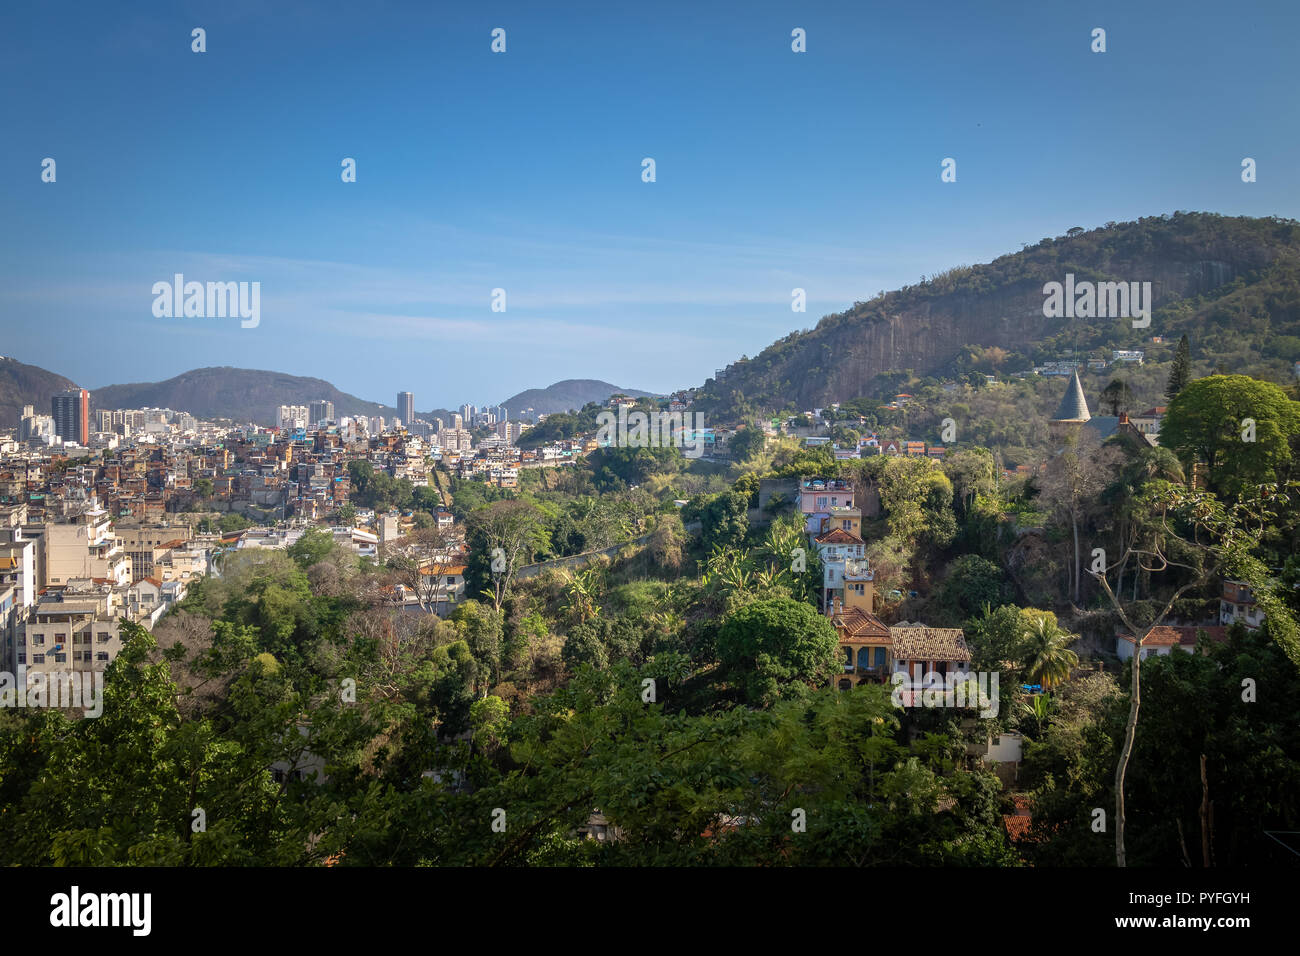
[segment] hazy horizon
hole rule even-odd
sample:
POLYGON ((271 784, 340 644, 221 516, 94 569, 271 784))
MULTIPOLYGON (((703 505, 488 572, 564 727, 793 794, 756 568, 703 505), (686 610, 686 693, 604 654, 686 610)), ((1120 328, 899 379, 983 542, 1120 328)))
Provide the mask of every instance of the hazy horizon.
POLYGON ((1094 4, 1086 14, 1007 3, 966 10, 834 11, 832 7, 680 5, 557 16, 523 5, 377 10, 362 20, 340 3, 298 13, 241 2, 198 13, 151 3, 124 11, 82 5, 55 22, 36 9, 14 9, 0 38, 0 75, 16 88, 38 76, 41 94, 5 104, 4 196, 4 353, 93 386, 164 380, 193 368, 228 365, 322 378, 345 392, 384 403, 408 389, 422 408, 447 407, 578 377, 659 393, 703 383, 715 370, 857 302, 955 266, 986 262, 1049 235, 1181 210, 1296 217, 1300 190, 1287 161, 1300 150, 1296 102, 1289 96, 1290 42, 1300 11, 1277 4, 1094 4), (260 324, 244 329, 237 318, 155 318, 151 285, 180 273, 189 281, 261 283, 260 324), (1258 162, 1258 182, 1241 182, 1242 157, 1258 162), (791 289, 806 289, 807 312, 791 312, 791 289), (1107 52, 1090 51, 1090 32, 1106 29, 1107 52), (940 182, 942 160, 956 159, 957 181, 940 182), (41 182, 43 158, 57 160, 57 181, 41 182), (507 30, 506 53, 490 51, 495 27, 507 30), (791 52, 793 28, 806 30, 807 52, 791 52), (655 159, 656 182, 642 182, 642 158, 655 159), (506 289, 506 312, 491 311, 493 289, 506 289), (191 51, 193 28, 205 29, 206 52, 191 51), (343 159, 356 159, 356 182, 342 182, 343 159))

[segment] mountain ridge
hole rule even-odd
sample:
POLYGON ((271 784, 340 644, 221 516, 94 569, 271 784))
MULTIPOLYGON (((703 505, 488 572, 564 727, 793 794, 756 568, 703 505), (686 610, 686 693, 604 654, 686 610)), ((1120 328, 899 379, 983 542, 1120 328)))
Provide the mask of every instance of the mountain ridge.
POLYGON ((976 367, 980 353, 998 350, 1002 373, 1069 356, 1109 356, 1109 349, 1144 349, 1153 337, 1189 334, 1193 346, 1233 367, 1255 366, 1275 378, 1289 376, 1289 363, 1300 358, 1300 223, 1290 219, 1239 217, 1180 212, 1085 230, 1078 227, 977 266, 959 266, 820 319, 815 328, 792 332, 751 358, 745 356, 702 384, 696 406, 722 417, 744 418, 790 408, 802 410, 863 396, 887 397, 895 374, 907 369, 919 376, 959 375, 976 367), (1063 319, 1044 316, 1044 284, 1062 281, 1071 272, 1081 281, 1150 281, 1155 305, 1150 326, 1135 329, 1129 319, 1063 319))
POLYGON ((51 411, 51 399, 53 395, 77 385, 65 377, 37 366, 25 364, 11 357, 0 357, 0 428, 17 428, 24 405, 33 405, 37 414, 49 415, 51 411))
MULTIPOLYGON (((396 406, 372 402, 343 391, 324 379, 261 369, 214 366, 188 370, 166 380, 115 384, 89 389, 91 409, 168 407, 206 419, 222 418, 273 426, 277 405, 301 405, 321 400, 334 402, 337 417, 358 415, 398 417, 396 406)), ((0 428, 17 428, 23 406, 31 403, 39 414, 49 414, 51 396, 77 384, 60 374, 10 358, 0 358, 0 428)), ((537 415, 566 410, 574 400, 576 409, 590 401, 604 401, 617 392, 640 398, 652 393, 618 387, 609 383, 590 379, 568 379, 540 389, 523 390, 502 403, 514 418, 517 410, 531 406, 537 415)), ((437 409, 416 412, 417 417, 429 421, 439 417, 449 426, 455 410, 437 409)))

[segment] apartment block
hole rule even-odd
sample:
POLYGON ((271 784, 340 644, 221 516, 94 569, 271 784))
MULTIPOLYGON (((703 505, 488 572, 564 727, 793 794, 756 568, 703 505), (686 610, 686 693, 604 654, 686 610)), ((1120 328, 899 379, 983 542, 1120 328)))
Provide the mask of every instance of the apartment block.
POLYGON ((119 605, 113 589, 104 587, 86 591, 58 590, 42 596, 25 627, 23 639, 16 645, 14 664, 25 667, 29 675, 37 672, 60 673, 103 671, 122 648, 119 630, 119 605))
POLYGON ((104 580, 118 586, 128 585, 131 580, 131 560, 120 547, 112 530, 108 512, 92 498, 82 509, 59 519, 45 522, 43 535, 45 559, 44 581, 48 585, 63 585, 76 578, 104 580))
POLYGON ((89 407, 89 392, 84 389, 72 389, 53 396, 51 400, 52 411, 51 416, 54 420, 56 434, 66 442, 76 442, 83 445, 88 443, 90 432, 89 407))

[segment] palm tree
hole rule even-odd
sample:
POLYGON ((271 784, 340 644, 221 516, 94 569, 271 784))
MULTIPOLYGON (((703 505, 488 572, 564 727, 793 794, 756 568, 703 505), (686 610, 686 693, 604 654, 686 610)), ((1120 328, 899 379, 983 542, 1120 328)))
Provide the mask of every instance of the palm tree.
POLYGON ((1067 678, 1071 669, 1078 664, 1078 656, 1066 646, 1077 637, 1063 629, 1054 621, 1040 615, 1026 634, 1027 643, 1024 655, 1026 677, 1030 683, 1040 683, 1045 690, 1049 690, 1067 678))
POLYGON ((579 572, 568 572, 566 576, 568 581, 566 589, 567 599, 563 608, 573 614, 579 623, 584 623, 590 618, 598 616, 599 608, 596 599, 598 591, 598 568, 594 566, 579 572))
POLYGON ((735 548, 715 546, 707 561, 702 580, 708 593, 715 595, 724 595, 735 591, 750 589, 753 585, 752 575, 747 555, 735 548))
POLYGON ((749 590, 754 587, 754 580, 752 572, 744 560, 729 564, 721 570, 718 576, 719 590, 725 594, 749 590))
POLYGON ((767 591, 777 586, 789 584, 788 576, 789 572, 788 568, 775 564, 758 568, 753 574, 753 582, 758 590, 767 591))
POLYGON ((788 567, 792 560, 792 553, 795 549, 804 547, 805 540, 803 534, 791 521, 776 521, 770 526, 762 544, 762 553, 771 558, 778 567, 788 567))
POLYGON ((1040 739, 1044 723, 1056 709, 1053 699, 1045 694, 1034 694, 1026 700, 1019 701, 1017 708, 1021 716, 1034 720, 1036 730, 1035 737, 1040 739))

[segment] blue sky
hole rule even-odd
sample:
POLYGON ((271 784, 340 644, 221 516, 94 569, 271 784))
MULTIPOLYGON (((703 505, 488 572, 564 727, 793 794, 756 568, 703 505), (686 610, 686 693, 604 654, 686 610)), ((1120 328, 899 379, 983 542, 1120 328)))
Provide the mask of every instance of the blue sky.
POLYGON ((11 4, 0 18, 0 353, 65 374, 85 387, 163 379, 196 366, 233 365, 319 376, 360 397, 391 403, 399 388, 415 392, 417 409, 499 401, 520 389, 583 376, 654 391, 699 384, 717 368, 871 295, 955 265, 984 261, 1070 228, 1181 210, 1295 217, 1300 213, 1300 71, 1295 54, 1300 5, 1289 2, 915 3, 317 3, 228 1, 219 3, 11 4), (261 282, 261 325, 244 330, 236 318, 155 319, 151 286, 180 272, 189 280, 261 282), (807 289, 807 314, 791 313, 791 288, 807 289), (342 158, 357 159, 357 183, 340 182, 342 158), (1244 156, 1258 161, 1258 182, 1240 182, 1244 156), (1107 53, 1090 52, 1092 28, 1106 28, 1107 53), (207 53, 190 52, 192 28, 207 30, 207 53), (40 182, 42 158, 57 160, 57 183, 40 182), (957 159, 957 182, 940 182, 942 158, 957 159), (490 52, 492 28, 506 29, 507 53, 490 52), (790 51, 792 28, 807 30, 807 53, 790 51), (506 289, 507 312, 490 311, 492 288, 506 289), (642 158, 655 158, 657 182, 641 182, 642 158))

